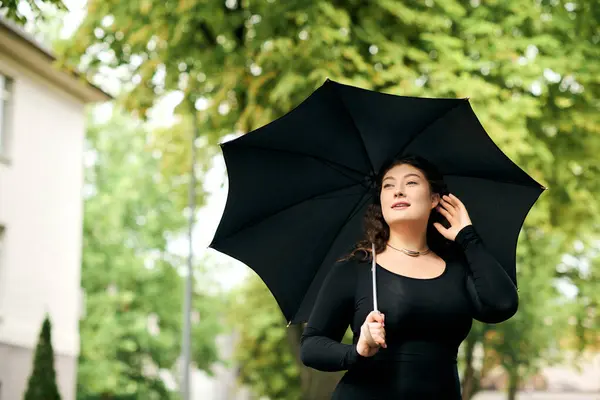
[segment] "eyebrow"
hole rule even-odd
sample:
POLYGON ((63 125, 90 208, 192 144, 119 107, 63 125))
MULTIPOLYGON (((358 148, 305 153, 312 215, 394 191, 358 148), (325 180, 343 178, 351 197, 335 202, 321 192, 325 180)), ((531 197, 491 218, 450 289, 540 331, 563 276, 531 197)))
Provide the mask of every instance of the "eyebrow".
MULTIPOLYGON (((419 178, 423 178, 421 176, 415 173, 410 173, 408 174, 407 174, 403 177, 406 178, 412 176, 419 178)), ((389 176, 385 178, 384 177, 383 181, 390 179, 396 180, 395 179, 393 176, 389 176)))

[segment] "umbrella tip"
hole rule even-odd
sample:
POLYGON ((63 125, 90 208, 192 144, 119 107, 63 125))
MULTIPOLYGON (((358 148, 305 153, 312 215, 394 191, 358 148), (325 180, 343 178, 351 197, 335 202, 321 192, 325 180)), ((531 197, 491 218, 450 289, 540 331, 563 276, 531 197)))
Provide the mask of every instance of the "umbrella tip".
POLYGON ((289 328, 290 324, 291 326, 291 321, 288 321, 286 328, 289 328))

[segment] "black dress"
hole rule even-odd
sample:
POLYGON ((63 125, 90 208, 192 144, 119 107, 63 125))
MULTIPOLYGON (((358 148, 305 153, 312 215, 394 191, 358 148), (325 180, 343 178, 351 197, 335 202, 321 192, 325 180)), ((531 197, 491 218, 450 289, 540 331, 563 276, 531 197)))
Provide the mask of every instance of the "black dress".
POLYGON ((504 270, 485 248, 473 227, 467 226, 459 232, 455 242, 463 249, 459 257, 446 257, 446 269, 440 276, 430 279, 417 279, 396 274, 378 265, 376 273, 379 310, 385 315, 386 349, 382 348, 372 357, 361 357, 355 349, 360 334, 360 328, 369 312, 373 311, 371 263, 353 260, 337 264, 333 267, 324 282, 301 340, 301 356, 304 364, 317 370, 328 371, 348 370, 337 386, 332 398, 345 400, 364 399, 457 400, 461 398, 456 359, 458 348, 471 329, 473 318, 487 323, 498 323, 511 317, 517 311, 518 299, 516 287, 504 270), (354 336, 354 345, 339 343, 350 323, 354 336))

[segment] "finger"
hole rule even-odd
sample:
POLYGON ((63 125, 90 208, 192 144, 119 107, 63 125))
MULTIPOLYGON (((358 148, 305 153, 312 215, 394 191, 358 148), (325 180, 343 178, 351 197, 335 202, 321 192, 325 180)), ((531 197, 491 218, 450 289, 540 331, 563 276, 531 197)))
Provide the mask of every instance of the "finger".
POLYGON ((387 346, 385 343, 385 330, 380 322, 365 322, 361 328, 362 333, 367 343, 371 347, 376 347, 383 346, 385 349, 387 346))
POLYGON ((435 224, 434 222, 434 226, 442 236, 446 237, 446 236, 448 229, 447 229, 442 225, 441 224, 436 222, 435 224))
POLYGON ((384 321, 384 315, 381 313, 377 311, 371 311, 368 315, 366 319, 367 322, 376 322, 383 323, 384 321))
POLYGON ((452 214, 449 213, 444 207, 440 206, 438 206, 438 212, 448 220, 449 220, 452 218, 452 214))
POLYGON ((451 193, 450 192, 449 196, 453 203, 457 206, 462 206, 464 205, 460 199, 456 196, 451 193))
POLYGON ((377 322, 372 322, 374 323, 368 323, 368 327, 371 332, 372 332, 375 330, 384 328, 382 324, 377 322))
POLYGON ((443 196, 445 197, 441 199, 441 203, 448 211, 452 211, 456 208, 454 204, 452 203, 450 198, 446 196, 443 196))
POLYGON ((448 196, 448 201, 458 210, 459 210, 464 207, 464 205, 457 197, 450 193, 448 196))
POLYGON ((384 329, 380 326, 371 326, 373 327, 369 327, 369 331, 373 337, 376 335, 382 335, 384 338, 385 336, 385 329, 384 329))
POLYGON ((387 345, 384 338, 378 337, 375 339, 375 343, 380 346, 384 348, 387 348, 387 345))
POLYGON ((384 341, 385 343, 385 336, 382 335, 378 333, 373 332, 372 334, 371 332, 371 336, 374 342, 375 343, 377 343, 382 344, 384 341))

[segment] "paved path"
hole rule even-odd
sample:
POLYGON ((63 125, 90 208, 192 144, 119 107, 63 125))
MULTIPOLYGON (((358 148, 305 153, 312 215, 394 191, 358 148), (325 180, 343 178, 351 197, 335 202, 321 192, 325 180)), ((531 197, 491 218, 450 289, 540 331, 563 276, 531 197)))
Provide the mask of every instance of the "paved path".
MULTIPOLYGON (((571 393, 573 394, 565 393, 552 393, 532 392, 528 393, 524 392, 519 392, 517 396, 517 400, 600 400, 600 393, 571 393)), ((481 392, 475 396, 473 400, 507 400, 507 395, 502 392, 481 392)))

